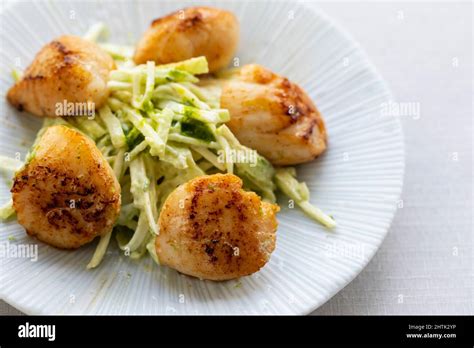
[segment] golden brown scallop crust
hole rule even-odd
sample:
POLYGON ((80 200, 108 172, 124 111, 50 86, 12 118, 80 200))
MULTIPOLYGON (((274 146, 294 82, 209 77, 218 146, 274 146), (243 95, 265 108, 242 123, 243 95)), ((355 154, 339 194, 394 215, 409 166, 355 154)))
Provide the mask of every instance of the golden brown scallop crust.
POLYGON ((167 199, 162 209, 159 219, 160 233, 156 238, 155 246, 160 262, 186 274, 204 279, 217 280, 226 280, 248 275, 257 271, 266 264, 275 246, 277 222, 275 215, 279 209, 276 205, 264 202, 254 193, 243 191, 241 179, 231 174, 217 174, 196 178, 177 188, 167 199))
POLYGON ((259 65, 249 64, 225 74, 222 84, 221 107, 228 109, 231 115, 231 119, 227 124, 242 144, 255 149, 274 164, 279 165, 292 165, 311 161, 325 150, 327 146, 327 134, 323 118, 313 102, 307 94, 301 87, 287 79, 259 65))
POLYGON ((8 91, 7 98, 10 103, 20 111, 27 111, 38 116, 49 117, 62 116, 57 113, 56 105, 65 101, 71 103, 94 103, 96 108, 102 107, 108 97, 107 82, 109 72, 116 67, 111 56, 94 43, 75 36, 61 36, 48 44, 41 49, 25 72, 23 77, 8 91))
POLYGON ((137 64, 143 64, 149 61, 154 61, 158 64, 165 64, 184 60, 200 56, 206 56, 210 71, 216 71, 228 65, 236 50, 239 37, 239 27, 237 19, 231 12, 209 7, 191 7, 180 10, 161 18, 155 19, 145 33, 137 45, 134 60, 137 64))
POLYGON ((59 248, 74 249, 111 230, 120 210, 120 186, 115 177, 111 168, 93 142, 84 135, 72 129, 62 126, 54 126, 47 129, 35 148, 36 153, 29 163, 16 173, 12 190, 13 206, 17 214, 18 222, 26 228, 27 233, 46 243, 59 248))

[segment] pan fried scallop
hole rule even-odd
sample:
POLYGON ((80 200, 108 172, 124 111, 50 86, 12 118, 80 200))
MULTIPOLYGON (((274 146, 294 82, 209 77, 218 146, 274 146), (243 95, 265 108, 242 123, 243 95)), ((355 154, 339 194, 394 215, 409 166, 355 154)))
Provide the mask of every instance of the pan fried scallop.
POLYGON ((237 48, 239 36, 239 25, 235 16, 230 12, 224 10, 208 7, 191 7, 180 10, 161 18, 154 20, 137 45, 134 59, 137 64, 142 64, 148 61, 154 61, 159 64, 165 64, 180 61, 199 56, 206 56, 211 73, 227 66, 232 58, 237 48))
POLYGON ((256 150, 275 165, 293 165, 310 161, 319 155, 326 149, 327 141, 326 129, 321 115, 312 101, 305 91, 296 84, 259 65, 251 64, 228 73, 218 82, 222 86, 221 107, 229 110, 231 119, 227 124, 232 131, 242 144, 256 150))
POLYGON ((57 105, 64 103, 87 103, 99 109, 105 102, 108 96, 107 81, 109 72, 116 67, 111 56, 94 43, 76 36, 61 36, 48 44, 41 49, 25 72, 22 78, 8 91, 7 98, 9 102, 19 110, 24 110, 41 117, 48 117, 63 116, 58 113, 57 105))
POLYGON ((241 179, 231 174, 215 174, 195 178, 180 186, 170 194, 165 202, 159 217, 160 234, 156 238, 155 245, 157 255, 161 263, 177 270, 182 273, 203 279, 216 280, 226 280, 248 275, 256 272, 265 265, 275 247, 278 206, 262 201, 255 193, 243 191, 241 179))
POLYGON ((72 249, 77 248, 112 230, 120 209, 120 186, 111 168, 93 142, 82 133, 64 126, 52 126, 47 129, 35 146, 32 158, 15 176, 12 191, 13 205, 18 221, 25 229, 27 233, 46 243, 59 248, 72 249))

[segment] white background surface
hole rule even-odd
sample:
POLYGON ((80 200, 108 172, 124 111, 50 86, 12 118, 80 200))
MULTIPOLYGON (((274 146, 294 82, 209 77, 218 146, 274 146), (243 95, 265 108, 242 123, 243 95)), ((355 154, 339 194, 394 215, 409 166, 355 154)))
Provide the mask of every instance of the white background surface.
MULTIPOLYGON (((390 231, 380 250, 362 273, 350 284, 327 303, 313 313, 329 315, 352 314, 474 314, 474 273, 472 183, 472 124, 473 38, 472 3, 432 2, 415 3, 395 2, 376 3, 372 2, 329 3, 323 2, 315 5, 343 25, 364 48, 393 91, 396 102, 417 104, 420 108, 419 115, 401 116, 405 135, 406 157, 406 169, 402 208, 398 210, 390 231)), ((15 309, 0 301, 0 314, 20 314, 15 309)))

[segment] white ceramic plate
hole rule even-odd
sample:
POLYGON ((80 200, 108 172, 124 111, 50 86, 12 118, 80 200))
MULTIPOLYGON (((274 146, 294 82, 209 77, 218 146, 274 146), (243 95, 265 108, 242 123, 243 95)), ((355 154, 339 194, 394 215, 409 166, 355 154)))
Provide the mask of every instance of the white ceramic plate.
MULTIPOLYGON (((302 85, 315 101, 324 116, 329 134, 329 149, 323 156, 311 163, 299 167, 299 178, 305 180, 310 188, 313 202, 327 212, 333 214, 338 223, 337 229, 329 233, 282 200, 276 250, 264 270, 239 280, 220 283, 201 281, 180 274, 170 269, 156 266, 149 260, 134 262, 119 254, 114 242, 99 269, 88 271, 85 267, 94 250, 94 244, 72 252, 57 250, 28 237, 16 221, 0 225, 0 242, 4 245, 38 245, 38 260, 8 256, 0 258, 0 296, 10 304, 29 314, 306 314, 318 307, 349 283, 365 266, 382 243, 395 212, 402 185, 404 162, 402 131, 398 119, 382 113, 383 105, 392 99, 383 79, 378 75, 362 50, 343 30, 323 14, 311 8, 292 2, 202 2, 196 3, 231 9, 238 17, 241 25, 241 41, 237 56, 241 64, 255 62, 264 65, 302 85)), ((59 2, 49 1, 42 3, 22 2, 7 6, 1 13, 0 46, 0 150, 2 155, 14 156, 18 152, 25 155, 40 125, 36 117, 18 113, 6 103, 4 96, 12 82, 9 73, 16 63, 25 68, 40 47, 58 35, 68 33, 82 35, 91 24, 101 21, 108 23, 111 33, 110 42, 134 44, 152 19, 193 3, 188 2, 134 1, 109 1, 59 2)), ((9 197, 8 187, 4 184, 0 189, 0 201, 5 202, 9 197)))

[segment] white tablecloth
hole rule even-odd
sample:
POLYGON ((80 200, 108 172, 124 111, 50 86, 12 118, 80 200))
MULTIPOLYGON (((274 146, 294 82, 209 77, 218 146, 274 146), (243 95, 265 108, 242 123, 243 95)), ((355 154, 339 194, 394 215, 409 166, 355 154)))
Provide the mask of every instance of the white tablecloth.
POLYGON ((473 66, 472 3, 461 4, 426 2, 417 4, 396 2, 382 4, 358 2, 354 3, 323 3, 318 6, 345 26, 362 45, 390 86, 397 101, 401 103, 419 103, 420 113, 402 117, 405 138, 406 158, 406 172, 402 198, 404 207, 398 210, 390 231, 380 250, 362 273, 349 285, 313 314, 473 314, 473 291, 472 164, 472 96, 473 66))
MULTIPOLYGON (((396 102, 419 107, 419 113, 413 112, 401 117, 404 129, 406 149, 406 169, 402 208, 398 210, 390 231, 380 250, 362 273, 351 284, 312 314, 473 314, 474 276, 472 182, 472 125, 473 109, 472 100, 473 66, 472 3, 427 2, 414 4, 401 2, 380 3, 368 2, 333 3, 313 3, 346 27, 365 49, 392 89, 396 102)), ((19 314, 14 308, 0 301, 0 314, 19 314)))

